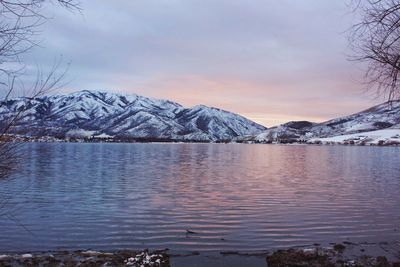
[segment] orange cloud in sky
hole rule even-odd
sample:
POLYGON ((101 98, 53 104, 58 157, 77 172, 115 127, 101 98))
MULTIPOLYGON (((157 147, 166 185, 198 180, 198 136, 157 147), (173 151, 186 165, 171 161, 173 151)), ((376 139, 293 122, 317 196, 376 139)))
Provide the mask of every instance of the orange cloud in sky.
MULTIPOLYGON (((68 12, 56 11, 52 23, 46 24, 43 33, 43 44, 46 49, 36 48, 24 60, 28 65, 47 64, 60 54, 72 63, 68 77, 74 82, 68 85, 75 91, 85 89, 132 93, 175 101, 189 107, 198 104, 213 106, 241 114, 267 126, 271 126, 293 120, 321 121, 357 112, 384 100, 373 101, 370 95, 363 94, 362 86, 364 66, 348 60, 348 55, 352 55, 345 32, 353 23, 353 16, 349 15, 347 1, 189 1, 163 1, 161 10, 159 1, 137 0, 120 0, 118 5, 105 1, 83 1, 84 18, 68 12)), ((55 12, 51 9, 49 17, 55 12)))

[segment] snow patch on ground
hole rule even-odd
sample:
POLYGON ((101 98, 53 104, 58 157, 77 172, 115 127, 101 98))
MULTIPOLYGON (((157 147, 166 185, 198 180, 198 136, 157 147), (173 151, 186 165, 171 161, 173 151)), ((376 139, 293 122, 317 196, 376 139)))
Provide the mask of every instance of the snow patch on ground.
POLYGON ((74 130, 69 130, 66 134, 67 137, 90 137, 94 135, 95 133, 95 131, 89 131, 81 129, 72 129, 74 130))
POLYGON ((371 145, 400 145, 400 129, 382 129, 384 130, 379 130, 367 132, 335 136, 324 138, 313 138, 308 141, 308 143, 336 144, 348 144, 371 145))
POLYGON ((34 256, 31 254, 24 254, 20 256, 23 258, 31 258, 34 256))
POLYGON ((103 133, 99 135, 94 136, 97 138, 113 138, 114 136, 103 133))

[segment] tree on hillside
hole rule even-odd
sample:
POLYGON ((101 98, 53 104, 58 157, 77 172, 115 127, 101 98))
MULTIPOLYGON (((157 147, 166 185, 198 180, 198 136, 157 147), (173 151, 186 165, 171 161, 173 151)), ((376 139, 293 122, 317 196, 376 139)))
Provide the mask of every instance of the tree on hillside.
POLYGON ((365 75, 366 82, 369 88, 377 92, 378 96, 383 96, 390 101, 400 99, 400 83, 399 79, 400 71, 400 0, 353 0, 352 4, 356 11, 360 12, 360 21, 352 27, 350 38, 350 43, 355 52, 354 59, 360 61, 367 63, 367 69, 365 75))

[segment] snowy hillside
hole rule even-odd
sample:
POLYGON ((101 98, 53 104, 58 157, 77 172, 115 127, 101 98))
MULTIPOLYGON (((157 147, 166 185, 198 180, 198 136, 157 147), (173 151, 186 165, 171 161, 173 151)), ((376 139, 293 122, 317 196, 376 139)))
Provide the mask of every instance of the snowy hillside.
POLYGON ((266 128, 236 114, 218 109, 205 106, 196 106, 192 108, 184 108, 180 104, 165 100, 161 100, 135 95, 123 95, 106 92, 90 91, 83 91, 65 95, 63 94, 38 98, 28 101, 24 98, 19 98, 3 102, 0 108, 0 119, 4 123, 21 111, 17 121, 11 131, 15 133, 31 136, 76 137, 89 137, 93 136, 102 137, 116 137, 188 140, 207 141, 226 140, 245 135, 254 135, 266 130, 266 128))
POLYGON ((384 103, 373 107, 364 111, 351 115, 331 120, 317 125, 310 130, 314 136, 323 137, 356 133, 372 131, 393 127, 400 125, 400 101, 395 101, 390 103, 384 103))
POLYGON ((315 141, 320 140, 326 143, 336 140, 342 140, 338 143, 355 138, 360 138, 367 143, 374 144, 380 142, 387 143, 393 141, 390 136, 389 140, 385 134, 391 134, 393 131, 381 132, 377 131, 384 129, 400 129, 400 101, 394 101, 394 102, 381 104, 364 111, 351 115, 334 119, 321 123, 313 123, 305 121, 295 122, 291 122, 278 126, 269 128, 264 132, 260 134, 243 138, 242 141, 263 142, 279 142, 283 143, 298 142, 307 142, 311 140, 315 141), (370 134, 376 131, 377 134, 370 134), (365 133, 363 136, 359 133, 365 133))
POLYGON ((253 140, 261 142, 296 142, 304 139, 307 132, 310 128, 316 124, 306 121, 295 121, 291 122, 277 126, 268 129, 264 132, 255 136, 249 138, 249 140, 253 140))

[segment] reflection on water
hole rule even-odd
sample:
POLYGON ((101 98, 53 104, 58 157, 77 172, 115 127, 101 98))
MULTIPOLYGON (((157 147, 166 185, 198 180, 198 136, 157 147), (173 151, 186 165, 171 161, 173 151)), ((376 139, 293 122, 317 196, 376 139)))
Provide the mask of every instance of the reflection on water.
POLYGON ((0 250, 104 249, 167 248, 177 250, 258 250, 316 243, 323 243, 347 240, 354 241, 384 241, 399 240, 400 234, 400 148, 250 145, 220 144, 29 144, 24 148, 29 159, 20 174, 7 182, 1 184, 1 194, 13 192, 12 203, 18 222, 10 220, 0 220, 0 250), (187 228, 197 234, 186 234, 187 228), (23 229, 20 224, 27 228, 30 232, 23 229))

